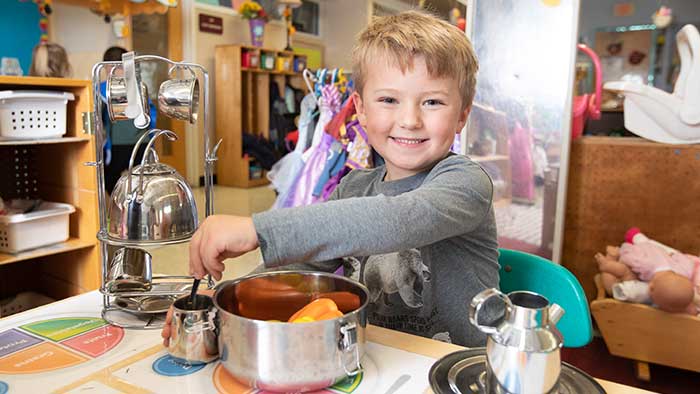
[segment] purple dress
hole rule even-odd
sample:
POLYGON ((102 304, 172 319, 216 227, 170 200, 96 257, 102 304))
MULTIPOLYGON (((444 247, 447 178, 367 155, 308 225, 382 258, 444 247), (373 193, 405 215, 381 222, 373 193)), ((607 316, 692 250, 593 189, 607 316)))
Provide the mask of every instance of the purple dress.
POLYGON ((322 87, 322 98, 320 106, 320 117, 315 130, 312 145, 304 154, 305 161, 304 166, 294 183, 291 185, 286 198, 282 205, 284 207, 292 207, 308 205, 314 203, 313 191, 324 169, 331 145, 335 139, 324 131, 326 125, 340 109, 341 101, 340 94, 335 85, 327 85, 322 87))

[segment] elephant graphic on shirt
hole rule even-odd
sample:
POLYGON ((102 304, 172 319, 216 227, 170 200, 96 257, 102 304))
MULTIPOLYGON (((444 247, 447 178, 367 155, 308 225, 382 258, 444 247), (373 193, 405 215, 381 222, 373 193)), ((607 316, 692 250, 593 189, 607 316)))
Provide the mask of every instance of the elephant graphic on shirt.
POLYGON ((411 308, 419 308, 423 306, 423 294, 424 283, 430 281, 430 270, 423 262, 420 252, 416 248, 400 252, 370 256, 367 260, 364 271, 364 282, 370 292, 370 301, 375 303, 383 297, 385 304, 389 304, 389 295, 398 293, 405 305, 411 308))

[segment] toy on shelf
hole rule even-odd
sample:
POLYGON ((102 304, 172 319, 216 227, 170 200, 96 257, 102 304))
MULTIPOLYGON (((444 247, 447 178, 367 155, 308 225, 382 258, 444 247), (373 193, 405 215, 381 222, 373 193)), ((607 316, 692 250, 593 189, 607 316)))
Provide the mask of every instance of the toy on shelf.
POLYGON ((696 315, 700 310, 700 258, 680 252, 645 236, 636 227, 628 231, 621 247, 608 246, 605 255, 598 253, 595 257, 601 274, 600 278, 607 293, 617 299, 623 301, 653 304, 662 310, 674 313, 685 313, 696 315))

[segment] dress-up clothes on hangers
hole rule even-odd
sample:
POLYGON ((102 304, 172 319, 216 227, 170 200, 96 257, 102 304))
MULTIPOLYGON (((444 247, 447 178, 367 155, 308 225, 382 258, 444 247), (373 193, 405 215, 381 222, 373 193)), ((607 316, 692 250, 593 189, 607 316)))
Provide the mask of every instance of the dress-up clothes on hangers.
POLYGON ((316 98, 312 92, 303 98, 301 104, 301 112, 299 120, 299 137, 295 149, 276 163, 268 174, 268 178, 271 182, 273 187, 277 190, 278 195, 273 208, 281 208, 287 197, 290 187, 304 166, 304 161, 302 157, 303 152, 307 149, 307 145, 309 126, 313 121, 313 113, 316 109, 317 105, 316 98))
POLYGON ((314 202, 313 191, 325 166, 329 153, 330 148, 335 139, 324 131, 326 125, 340 109, 341 101, 340 94, 335 84, 322 86, 322 94, 320 106, 320 117, 315 130, 312 145, 303 156, 305 164, 298 177, 291 186, 288 194, 282 204, 283 207, 291 207, 309 205, 314 202))

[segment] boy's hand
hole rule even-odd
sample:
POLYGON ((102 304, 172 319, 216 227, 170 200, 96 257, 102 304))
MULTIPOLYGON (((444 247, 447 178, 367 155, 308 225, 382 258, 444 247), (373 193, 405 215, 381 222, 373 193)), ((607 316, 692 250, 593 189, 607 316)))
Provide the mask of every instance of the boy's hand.
POLYGON ((192 238, 190 245, 190 275, 200 279, 210 273, 215 280, 219 281, 225 268, 223 261, 228 258, 236 257, 253 250, 259 246, 257 235, 252 218, 223 215, 212 215, 203 222, 192 238))

